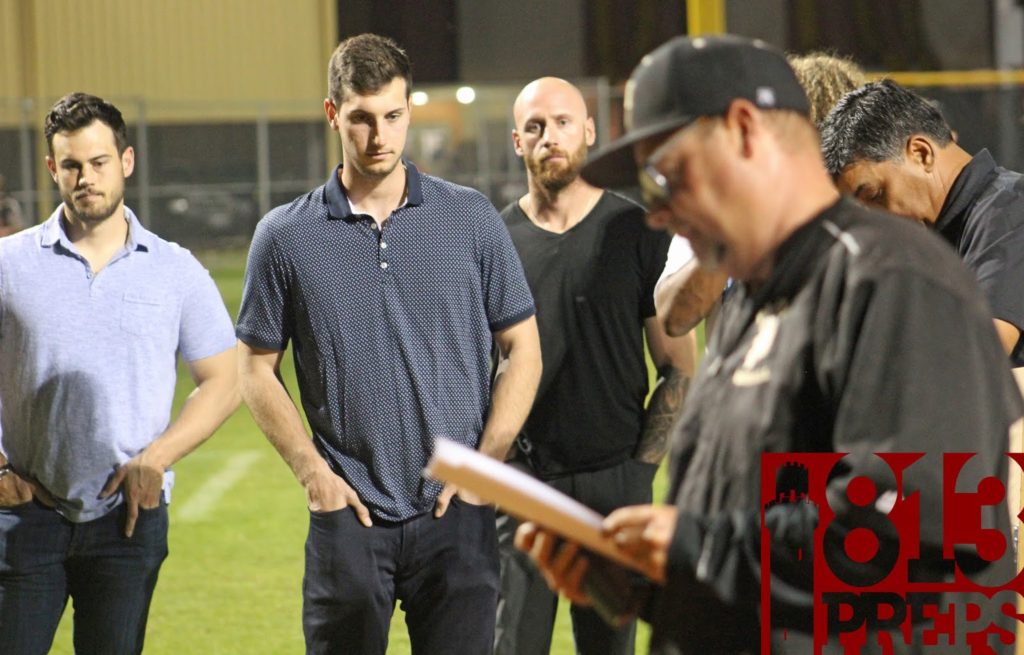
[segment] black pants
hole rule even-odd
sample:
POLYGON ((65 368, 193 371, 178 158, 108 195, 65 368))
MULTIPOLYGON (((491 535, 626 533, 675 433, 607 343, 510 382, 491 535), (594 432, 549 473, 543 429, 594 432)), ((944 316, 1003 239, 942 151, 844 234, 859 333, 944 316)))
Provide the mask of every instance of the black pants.
POLYGON ((455 497, 444 516, 436 520, 431 512, 398 524, 364 527, 350 508, 328 513, 311 513, 303 585, 303 625, 308 654, 385 654, 395 601, 401 599, 414 655, 452 654, 483 655, 491 652, 498 590, 498 560, 493 507, 470 505, 455 497))
MULTIPOLYGON (((545 655, 549 654, 557 606, 557 596, 549 590, 539 572, 526 555, 514 548, 514 533, 519 524, 513 517, 499 512, 497 522, 501 571, 501 597, 498 604, 495 649, 495 655, 545 655)), ((616 466, 592 472, 578 473, 546 481, 550 485, 602 514, 627 505, 651 503, 652 494, 651 485, 658 466, 630 460, 616 466)), ((629 655, 634 652, 635 622, 620 630, 613 629, 591 609, 573 605, 570 610, 577 653, 581 655, 629 655)))

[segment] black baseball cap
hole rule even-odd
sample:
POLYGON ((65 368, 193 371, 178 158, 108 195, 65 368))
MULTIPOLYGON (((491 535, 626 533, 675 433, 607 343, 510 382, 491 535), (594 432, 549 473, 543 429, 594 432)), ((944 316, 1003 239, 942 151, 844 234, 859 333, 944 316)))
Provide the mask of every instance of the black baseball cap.
POLYGON ((765 109, 787 109, 809 115, 809 102, 803 89, 783 54, 764 42, 731 35, 676 37, 646 55, 635 69, 626 85, 624 103, 626 134, 590 157, 580 174, 588 183, 601 187, 619 187, 636 184, 637 170, 632 151, 633 144, 649 137, 678 129, 703 116, 723 115, 733 100, 744 98, 765 109))

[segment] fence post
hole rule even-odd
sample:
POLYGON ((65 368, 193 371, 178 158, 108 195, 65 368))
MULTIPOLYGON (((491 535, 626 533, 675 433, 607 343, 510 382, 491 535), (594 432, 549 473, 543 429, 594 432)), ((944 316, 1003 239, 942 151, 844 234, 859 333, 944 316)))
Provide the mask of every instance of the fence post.
POLYGON ((256 139, 257 155, 257 188, 258 210, 260 217, 265 215, 271 210, 271 182, 270 159, 269 128, 268 114, 265 107, 261 107, 258 114, 256 139))
POLYGON ((596 84, 597 101, 596 104, 596 129, 598 137, 597 142, 598 146, 603 146, 609 142, 611 134, 610 119, 611 109, 611 91, 609 82, 607 77, 602 76, 597 79, 596 84))
POLYGON ((149 160, 148 127, 146 112, 146 102, 144 98, 139 98, 137 102, 137 126, 136 126, 138 157, 136 157, 136 172, 139 188, 139 211, 138 216, 142 224, 148 227, 153 224, 151 186, 149 160))
POLYGON ((33 164, 32 121, 31 117, 34 110, 34 104, 32 99, 24 98, 21 103, 21 118, 19 122, 19 163, 21 182, 20 186, 22 192, 17 198, 21 206, 25 208, 25 218, 33 223, 38 223, 38 199, 34 189, 38 186, 34 183, 33 164))

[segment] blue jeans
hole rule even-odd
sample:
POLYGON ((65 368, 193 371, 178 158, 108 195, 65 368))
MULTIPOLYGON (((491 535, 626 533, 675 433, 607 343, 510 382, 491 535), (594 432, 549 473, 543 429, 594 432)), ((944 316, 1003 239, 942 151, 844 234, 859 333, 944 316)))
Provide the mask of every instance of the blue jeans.
POLYGON ((148 610, 160 567, 167 554, 167 505, 150 510, 141 510, 132 539, 123 535, 126 511, 123 504, 101 518, 78 524, 70 522, 51 509, 33 501, 22 505, 0 509, 0 654, 41 655, 49 651, 68 597, 72 597, 74 610, 74 647, 78 655, 98 654, 109 655, 133 654, 142 652, 148 610))
POLYGON ((432 512, 395 524, 376 524, 368 528, 360 524, 351 508, 325 513, 311 513, 303 585, 303 626, 308 654, 357 653, 361 655, 383 655, 387 647, 389 629, 396 599, 401 599, 414 655, 491 655, 499 580, 494 508, 470 505, 455 497, 442 518, 434 518, 432 512))

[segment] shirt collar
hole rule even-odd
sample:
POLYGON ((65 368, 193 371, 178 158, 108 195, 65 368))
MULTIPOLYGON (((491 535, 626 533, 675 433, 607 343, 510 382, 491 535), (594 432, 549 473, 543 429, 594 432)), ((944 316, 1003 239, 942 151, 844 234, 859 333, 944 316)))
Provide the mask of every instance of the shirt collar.
POLYGON ((822 228, 824 222, 844 212, 853 201, 841 195, 839 200, 793 232, 778 248, 775 254, 773 268, 767 280, 751 295, 755 305, 759 307, 779 299, 790 300, 812 274, 819 263, 821 255, 830 248, 834 241, 822 228))
POLYGON ((967 215, 976 198, 983 188, 990 184, 992 179, 998 175, 996 162, 987 149, 982 149, 971 160, 958 175, 947 196, 935 224, 935 229, 941 233, 944 238, 955 246, 958 242, 963 231, 967 215))
MULTIPOLYGON (((60 204, 44 223, 40 232, 40 247, 51 248, 59 242, 66 250, 75 251, 64 230, 61 220, 64 204, 60 204)), ((148 252, 152 247, 154 234, 142 226, 140 221, 131 209, 125 205, 124 210, 126 219, 129 225, 126 247, 129 252, 137 251, 148 252)))
POLYGON ((823 255, 834 242, 822 228, 824 222, 835 217, 848 210, 853 201, 842 195, 839 200, 793 232, 776 250, 773 268, 766 281, 754 289, 744 283, 734 284, 731 290, 738 297, 725 305, 737 313, 731 320, 722 320, 716 329, 718 333, 718 353, 731 352, 746 332, 748 326, 762 308, 777 303, 789 303, 820 264, 823 255))
POLYGON ((153 245, 155 235, 144 227, 141 222, 130 208, 125 207, 125 214, 129 224, 129 230, 128 239, 126 244, 129 251, 136 251, 149 252, 153 245))
MULTIPOLYGON (((349 220, 353 215, 350 202, 340 181, 340 173, 343 167, 339 164, 325 183, 324 200, 327 205, 330 219, 344 219, 349 220)), ((416 167, 407 158, 402 160, 406 170, 406 178, 407 190, 405 206, 415 206, 423 203, 421 175, 416 167)))

